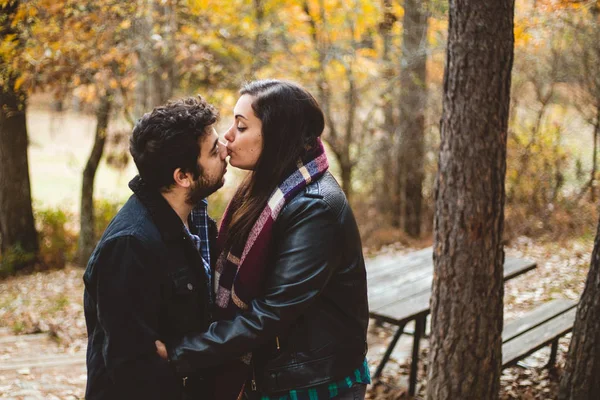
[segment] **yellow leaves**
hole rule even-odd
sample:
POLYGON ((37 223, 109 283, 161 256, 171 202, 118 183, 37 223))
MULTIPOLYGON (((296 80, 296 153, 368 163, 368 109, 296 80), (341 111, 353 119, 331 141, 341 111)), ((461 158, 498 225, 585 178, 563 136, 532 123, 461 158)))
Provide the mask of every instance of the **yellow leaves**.
POLYGON ((112 77, 109 81, 109 87, 114 90, 117 90, 115 89, 119 88, 119 84, 117 80, 113 78, 112 77))
POLYGON ((20 75, 15 81, 15 83, 14 87, 15 91, 19 91, 26 79, 24 75, 20 75))
POLYGON ((121 29, 126 30, 130 28, 132 23, 131 24, 131 20, 127 19, 123 21, 122 21, 119 26, 121 29))
POLYGON ((527 27, 522 24, 515 24, 514 29, 515 46, 524 46, 528 44, 532 38, 532 37, 527 28, 527 27))
POLYGON ((374 49, 367 48, 357 49, 357 54, 359 57, 374 58, 372 59, 378 58, 378 52, 374 49))
POLYGON ((402 19, 404 16, 404 8, 401 4, 396 2, 392 2, 392 8, 393 12, 399 20, 403 20, 402 19))

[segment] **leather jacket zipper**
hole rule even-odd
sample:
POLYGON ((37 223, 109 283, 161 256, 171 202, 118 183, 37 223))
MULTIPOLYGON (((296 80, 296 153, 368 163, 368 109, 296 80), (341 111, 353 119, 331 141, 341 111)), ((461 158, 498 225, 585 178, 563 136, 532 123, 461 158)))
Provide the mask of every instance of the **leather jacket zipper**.
POLYGON ((256 378, 254 365, 254 361, 252 358, 251 362, 252 374, 251 386, 251 390, 254 392, 257 391, 256 378))
POLYGON ((276 336, 276 346, 277 350, 280 350, 280 345, 279 338, 280 337, 276 336))

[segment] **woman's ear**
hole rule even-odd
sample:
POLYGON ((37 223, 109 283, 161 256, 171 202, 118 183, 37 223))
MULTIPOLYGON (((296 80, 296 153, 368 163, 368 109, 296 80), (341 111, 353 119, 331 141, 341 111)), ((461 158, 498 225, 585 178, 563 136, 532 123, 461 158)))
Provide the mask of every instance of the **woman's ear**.
POLYGON ((176 185, 184 188, 188 188, 192 185, 193 181, 193 177, 191 173, 187 172, 183 172, 181 168, 177 168, 173 173, 173 178, 175 182, 176 185))

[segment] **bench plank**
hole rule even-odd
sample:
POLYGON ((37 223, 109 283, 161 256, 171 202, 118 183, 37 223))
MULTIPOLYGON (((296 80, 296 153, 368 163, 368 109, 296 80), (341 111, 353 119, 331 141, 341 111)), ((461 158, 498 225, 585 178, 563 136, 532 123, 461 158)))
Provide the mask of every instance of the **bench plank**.
POLYGON ((540 325, 577 306, 577 302, 572 300, 563 299, 559 299, 545 303, 542 305, 516 319, 505 324, 502 335, 502 341, 507 342, 524 333, 540 325))
POLYGON ((429 271, 431 275, 433 268, 432 254, 430 248, 429 251, 424 254, 422 251, 415 255, 399 257, 394 259, 392 259, 382 266, 381 264, 372 265, 370 261, 367 261, 366 268, 368 281, 375 286, 382 284, 397 281, 400 276, 404 280, 406 275, 416 271, 429 271))
POLYGON ((382 274, 386 274, 391 271, 392 273, 396 274, 399 268, 403 268, 404 265, 427 263, 426 262, 432 263, 432 247, 428 247, 402 256, 387 255, 377 256, 377 257, 365 260, 367 270, 369 278, 378 276, 382 274))
POLYGON ((502 348, 503 352, 502 367, 505 368, 515 363, 530 354, 549 344, 572 330, 577 309, 573 308, 569 310, 537 327, 530 330, 504 343, 502 348))
MULTIPOLYGON (((412 319, 424 311, 427 312, 430 304, 432 277, 433 268, 431 268, 431 275, 424 277, 417 281, 404 284, 400 279, 399 284, 390 284, 386 286, 373 287, 370 280, 368 281, 369 289, 369 305, 371 313, 371 317, 380 320, 395 324, 403 323, 412 319)), ((507 280, 536 268, 536 263, 529 260, 524 260, 507 257, 504 266, 504 279, 507 280)))
POLYGON ((386 287, 374 291, 368 296, 369 304, 372 309, 379 309, 393 303, 400 302, 425 292, 430 292, 432 284, 432 276, 428 274, 409 283, 401 282, 397 282, 386 287))

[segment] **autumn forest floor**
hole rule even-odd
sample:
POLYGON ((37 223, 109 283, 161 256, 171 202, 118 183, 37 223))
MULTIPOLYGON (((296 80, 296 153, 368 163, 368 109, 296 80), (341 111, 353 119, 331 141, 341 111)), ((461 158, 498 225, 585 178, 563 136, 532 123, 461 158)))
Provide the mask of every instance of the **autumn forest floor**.
MULTIPOLYGON (((63 270, 10 278, 0 282, 0 399, 83 399, 86 379, 85 360, 86 333, 82 302, 82 270, 70 267, 63 270)), ((506 250, 509 255, 533 259, 539 264, 537 269, 507 283, 505 287, 505 320, 509 320, 542 303, 556 298, 579 299, 588 269, 593 242, 593 238, 544 243, 522 237, 510 243, 506 250)), ((521 365, 503 370, 501 399, 556 399, 557 387, 569 341, 568 336, 560 341, 557 367, 550 371, 543 367, 547 361, 549 350, 543 349, 522 361, 521 365)), ((406 388, 410 361, 410 338, 398 345, 380 380, 370 387, 368 399, 409 399, 406 388)), ((373 372, 393 334, 393 327, 385 325, 381 326, 372 323, 369 329, 369 360, 373 372)), ((417 398, 423 398, 426 387, 427 340, 425 340, 422 352, 417 398)), ((405 253, 414 249, 392 246, 381 250, 382 252, 405 253)))

